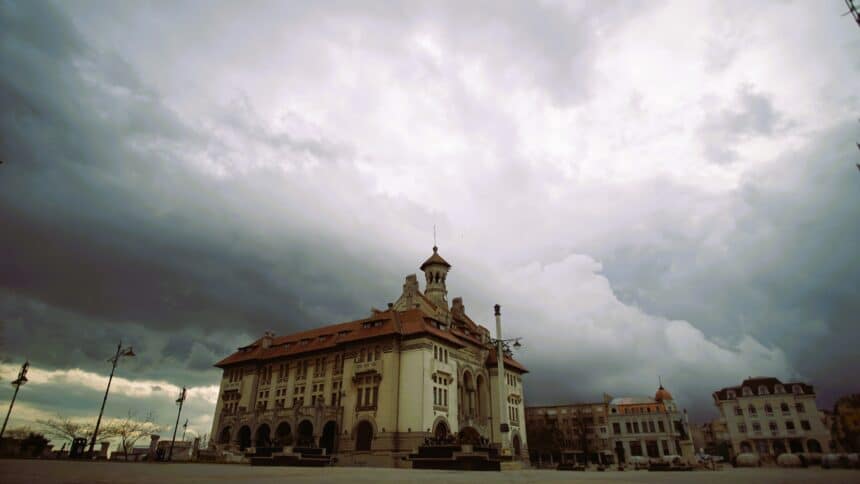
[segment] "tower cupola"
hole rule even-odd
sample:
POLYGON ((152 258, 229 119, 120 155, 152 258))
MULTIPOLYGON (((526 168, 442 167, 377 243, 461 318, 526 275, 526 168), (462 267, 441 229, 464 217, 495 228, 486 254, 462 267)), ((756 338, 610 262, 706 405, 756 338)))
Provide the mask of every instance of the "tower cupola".
POLYGON ((447 299, 446 278, 451 266, 448 262, 443 259, 438 253, 438 248, 434 245, 433 253, 419 268, 425 273, 426 285, 424 293, 426 297, 437 305, 441 309, 447 311, 448 307, 447 299))

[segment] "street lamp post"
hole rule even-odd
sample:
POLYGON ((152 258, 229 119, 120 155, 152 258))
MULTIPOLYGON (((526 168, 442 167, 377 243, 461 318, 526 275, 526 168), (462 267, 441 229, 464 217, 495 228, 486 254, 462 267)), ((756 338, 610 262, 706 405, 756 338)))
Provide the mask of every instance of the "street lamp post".
POLYGON ((167 460, 171 462, 172 456, 172 452, 174 447, 175 439, 178 428, 178 424, 180 417, 183 403, 186 398, 186 389, 187 388, 183 387, 180 393, 179 398, 175 401, 179 406, 176 422, 174 428, 173 436, 169 450, 167 460))
POLYGON ((503 456, 510 446, 509 437, 510 427, 506 410, 506 402, 507 388, 504 367, 504 358, 506 353, 510 351, 508 344, 512 342, 515 349, 521 346, 519 337, 507 339, 503 339, 502 335, 501 322, 500 305, 496 304, 494 308, 496 323, 496 339, 491 338, 491 342, 496 346, 498 379, 499 383, 498 390, 499 409, 500 413, 499 422, 500 442, 503 456))
POLYGON ((96 441, 106 401, 114 373, 120 358, 124 356, 133 357, 135 355, 131 346, 127 348, 123 348, 120 340, 117 349, 116 354, 108 360, 112 363, 112 369, 110 374, 108 383, 99 414, 90 444, 89 453, 91 459, 93 456, 95 443, 96 441))
POLYGON ((20 370, 17 379, 10 383, 15 387, 12 399, 3 424, 2 429, 0 429, 0 438, 1 440, 6 428, 13 407, 17 396, 17 394, 21 385, 25 384, 28 380, 26 376, 29 366, 29 362, 25 361, 20 370))

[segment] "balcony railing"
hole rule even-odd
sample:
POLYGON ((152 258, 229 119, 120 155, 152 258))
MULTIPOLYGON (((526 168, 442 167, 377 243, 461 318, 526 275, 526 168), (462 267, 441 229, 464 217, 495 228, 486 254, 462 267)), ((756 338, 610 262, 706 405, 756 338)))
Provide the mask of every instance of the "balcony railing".
POLYGON ((363 373, 375 371, 378 373, 381 373, 381 361, 377 360, 376 361, 372 361, 357 363, 355 363, 354 368, 354 373, 363 373))

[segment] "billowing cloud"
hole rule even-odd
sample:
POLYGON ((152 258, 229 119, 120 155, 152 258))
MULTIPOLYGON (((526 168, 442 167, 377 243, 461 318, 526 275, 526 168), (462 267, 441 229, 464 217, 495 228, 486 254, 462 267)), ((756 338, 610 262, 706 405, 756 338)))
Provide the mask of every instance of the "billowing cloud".
POLYGON ((805 5, 722 3, 706 16, 687 1, 644 4, 489 3, 341 4, 179 5, 167 12, 142 5, 5 2, 0 12, 0 220, 0 310, 5 374, 29 356, 37 377, 20 404, 22 415, 37 416, 60 408, 83 419, 93 414, 116 342, 132 343, 138 356, 122 363, 111 415, 157 407, 160 419, 172 412, 174 394, 183 384, 204 392, 188 410, 199 432, 205 432, 218 373, 210 364, 269 329, 283 333, 361 316, 397 297, 402 279, 428 254, 434 223, 443 255, 454 264, 449 292, 464 296, 470 315, 490 323, 493 303, 502 303, 509 334, 526 337, 521 358, 530 369, 526 398, 536 403, 600 398, 600 394, 648 394, 660 374, 683 404, 703 419, 711 414, 710 391, 755 374, 808 379, 830 402, 859 361, 845 344, 860 335, 850 322, 857 309, 858 195, 853 143, 857 138, 858 37, 854 26, 831 10, 805 5), (807 19, 805 32, 795 30, 797 16, 807 19))

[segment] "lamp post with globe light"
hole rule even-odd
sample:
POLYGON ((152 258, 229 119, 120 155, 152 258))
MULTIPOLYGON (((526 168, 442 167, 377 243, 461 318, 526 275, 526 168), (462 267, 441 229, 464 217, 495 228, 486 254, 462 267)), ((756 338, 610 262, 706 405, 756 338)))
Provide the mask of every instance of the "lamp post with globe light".
POLYGON ((124 356, 129 357, 134 357, 135 355, 131 346, 123 349, 121 341, 120 341, 117 347, 116 354, 108 360, 112 363, 112 368, 98 418, 95 426, 90 444, 89 453, 91 459, 93 456, 95 443, 98 435, 100 424, 114 373, 120 358, 124 356))
POLYGON ((20 370, 18 376, 15 380, 10 383, 15 386, 15 390, 5 419, 3 425, 1 430, 0 428, 0 439, 2 439, 6 427, 19 390, 20 386, 28 382, 26 375, 29 367, 29 361, 25 361, 20 370))
POLYGON ((490 342, 496 347, 498 379, 499 421, 500 443, 503 456, 510 451, 510 446, 511 442, 509 437, 510 427, 506 410, 506 402, 507 388, 504 367, 504 357, 512 353, 511 348, 517 349, 521 347, 520 341, 520 337, 504 339, 502 337, 500 305, 496 304, 494 307, 494 313, 496 321, 496 334, 497 338, 490 338, 490 342))

